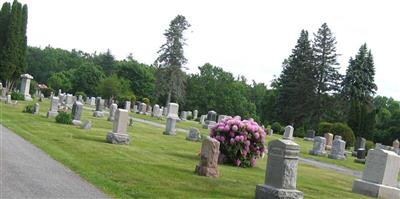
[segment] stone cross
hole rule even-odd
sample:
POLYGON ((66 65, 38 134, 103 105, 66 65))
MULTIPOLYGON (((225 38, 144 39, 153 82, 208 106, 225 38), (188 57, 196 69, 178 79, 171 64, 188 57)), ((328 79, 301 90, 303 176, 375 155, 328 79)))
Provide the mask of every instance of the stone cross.
POLYGON ((129 144, 130 140, 130 138, 128 134, 127 133, 128 121, 129 119, 128 114, 128 110, 124 109, 117 109, 113 123, 113 127, 112 131, 107 134, 106 140, 108 143, 117 144, 129 144))
POLYGON ((325 137, 317 136, 315 137, 314 138, 313 149, 309 151, 309 154, 318 156, 322 156, 326 155, 325 147, 326 141, 325 137))
POLYGON ((365 167, 361 179, 357 179, 353 182, 353 186, 352 190, 353 192, 373 197, 384 198, 389 199, 396 198, 400 198, 400 190, 398 187, 398 180, 397 180, 400 168, 400 157, 394 152, 381 149, 370 149, 368 154, 365 167))
POLYGON ((332 146, 333 134, 329 133, 325 133, 324 136, 326 140, 326 150, 331 150, 332 146))
POLYGON ((201 136, 199 130, 200 129, 195 128, 191 127, 193 128, 190 128, 189 132, 186 138, 186 140, 193 141, 199 141, 201 140, 201 136))
POLYGON ((345 150, 346 142, 341 139, 341 136, 335 136, 335 138, 332 145, 331 152, 328 156, 329 158, 334 159, 338 159, 342 160, 346 159, 345 152, 345 150))
POLYGON ((58 115, 58 110, 59 98, 54 96, 50 99, 50 109, 47 114, 47 117, 54 117, 58 115))
POLYGON ((169 103, 168 108, 169 112, 167 118, 166 129, 164 133, 164 134, 169 135, 174 135, 176 134, 176 130, 175 128, 176 122, 179 118, 178 115, 179 105, 175 103, 169 103))
POLYGON ((294 138, 293 139, 293 134, 294 128, 290 125, 289 125, 285 127, 285 130, 283 135, 283 139, 293 140, 294 138))
POLYGON ((83 104, 79 101, 77 101, 73 104, 72 109, 72 115, 73 119, 72 123, 75 125, 80 125, 83 123, 80 120, 82 112, 83 112, 83 104))
POLYGON ((296 190, 298 160, 300 149, 299 145, 291 140, 285 139, 280 139, 269 142, 268 147, 268 157, 266 173, 265 178, 265 183, 256 186, 256 192, 255 197, 256 199, 273 198, 283 198, 282 195, 289 199, 302 199, 305 195, 300 191, 296 190))
POLYGON ((108 121, 114 121, 116 111, 118 108, 117 104, 113 103, 113 105, 112 103, 110 107, 108 121))
POLYGON ((195 171, 198 175, 203 176, 213 177, 217 177, 219 176, 218 167, 218 159, 220 151, 219 152, 220 145, 219 141, 208 136, 207 138, 203 140, 201 149, 200 160, 199 165, 196 166, 195 171))
POLYGON ((196 120, 198 117, 198 110, 194 110, 193 113, 193 120, 196 120))
POLYGON ((29 93, 30 89, 30 85, 31 79, 33 79, 34 78, 30 75, 28 74, 25 74, 21 75, 22 80, 21 81, 21 85, 20 90, 21 94, 25 95, 24 96, 24 99, 27 101, 31 101, 32 99, 30 94, 29 93))

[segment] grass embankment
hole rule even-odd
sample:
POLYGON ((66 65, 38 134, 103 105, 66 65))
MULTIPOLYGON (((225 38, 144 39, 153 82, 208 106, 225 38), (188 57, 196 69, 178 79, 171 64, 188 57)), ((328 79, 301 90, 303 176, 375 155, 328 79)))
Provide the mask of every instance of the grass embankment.
MULTIPOLYGON (((162 135, 163 129, 140 123, 135 123, 133 127, 129 127, 128 132, 132 139, 130 145, 114 145, 105 143, 106 134, 111 130, 112 123, 103 118, 92 118, 92 111, 84 110, 82 120, 91 120, 93 125, 92 130, 83 130, 71 125, 56 124, 54 118, 49 119, 45 117, 48 107, 48 101, 40 103, 40 115, 33 115, 21 112, 26 102, 21 102, 16 106, 0 104, 0 122, 22 137, 35 145, 91 183, 99 188, 112 197, 121 198, 254 198, 255 186, 264 182, 266 159, 258 160, 258 167, 245 169, 224 165, 219 166, 221 177, 217 178, 208 178, 195 175, 193 171, 199 160, 198 154, 202 144, 198 142, 190 142, 185 140, 185 134, 179 133, 175 136, 162 135)), ((305 192, 305 198, 352 198, 357 199, 366 197, 351 192, 353 177, 339 174, 328 170, 319 169, 311 166, 299 164, 297 185, 299 190, 305 192)))

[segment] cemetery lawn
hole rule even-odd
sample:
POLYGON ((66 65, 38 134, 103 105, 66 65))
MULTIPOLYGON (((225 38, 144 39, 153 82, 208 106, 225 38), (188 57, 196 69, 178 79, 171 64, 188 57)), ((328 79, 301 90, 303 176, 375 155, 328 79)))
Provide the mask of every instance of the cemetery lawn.
MULTIPOLYGON (((48 107, 48 100, 40 103, 40 115, 33 115, 21 112, 25 105, 33 102, 20 102, 16 106, 0 103, 0 123, 43 150, 56 160, 60 162, 113 198, 254 198, 255 186, 264 182, 266 159, 258 160, 257 167, 244 169, 222 164, 219 168, 222 177, 216 178, 210 178, 194 175, 195 165, 199 163, 200 142, 192 142, 186 141, 184 132, 174 136, 161 135, 164 129, 137 122, 128 130, 132 140, 129 145, 114 145, 105 143, 106 134, 111 130, 112 123, 103 118, 92 118, 92 111, 85 110, 81 120, 91 120, 93 125, 92 130, 84 130, 70 125, 56 124, 54 118, 49 119, 45 117, 48 107)), ((297 188, 305 193, 305 198, 339 198, 358 199, 367 197, 352 193, 351 188, 354 177, 339 174, 329 170, 320 169, 307 165, 299 164, 297 188)), ((309 144, 296 140, 302 145, 309 144)))

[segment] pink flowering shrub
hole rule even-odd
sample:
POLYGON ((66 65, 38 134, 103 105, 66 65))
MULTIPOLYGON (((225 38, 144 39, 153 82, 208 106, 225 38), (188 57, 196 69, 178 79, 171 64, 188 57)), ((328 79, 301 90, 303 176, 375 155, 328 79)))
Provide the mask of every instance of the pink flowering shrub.
POLYGON ((256 158, 260 158, 264 154, 265 148, 265 139, 266 135, 265 130, 261 127, 252 119, 242 121, 238 116, 234 118, 228 117, 224 119, 211 128, 210 137, 214 138, 220 142, 220 156, 225 158, 224 162, 232 163, 237 166, 244 167, 254 167, 256 164, 256 158))

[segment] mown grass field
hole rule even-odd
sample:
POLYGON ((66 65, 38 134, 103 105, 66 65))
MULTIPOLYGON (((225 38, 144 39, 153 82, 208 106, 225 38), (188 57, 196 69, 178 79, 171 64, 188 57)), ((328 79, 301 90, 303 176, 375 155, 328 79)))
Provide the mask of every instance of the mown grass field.
MULTIPOLYGON (((1 102, 0 109, 0 123, 35 145, 91 183, 112 197, 117 198, 254 198, 255 185, 263 183, 265 173, 266 159, 259 159, 256 167, 244 169, 222 164, 219 168, 221 174, 220 178, 210 178, 194 175, 194 168, 198 162, 201 143, 185 141, 185 133, 179 133, 175 136, 167 136, 162 134, 164 129, 136 122, 133 127, 129 127, 129 134, 133 141, 128 145, 113 145, 105 142, 106 135, 111 129, 112 123, 103 118, 92 118, 92 111, 84 110, 82 120, 91 120, 93 125, 92 130, 85 130, 69 125, 56 124, 54 118, 49 119, 45 117, 48 107, 48 101, 40 103, 40 115, 33 115, 22 112, 23 108, 28 102, 19 102, 18 106, 7 105, 1 102)), ((328 170, 320 169, 307 165, 299 164, 297 187, 305 193, 305 198, 347 198, 351 199, 368 198, 351 192, 353 177, 339 174, 328 170)), ((312 142, 304 142, 300 140, 296 140, 302 147, 302 156, 306 156, 305 152, 309 150, 312 142)), ((267 141, 273 139, 268 137, 267 141)))

